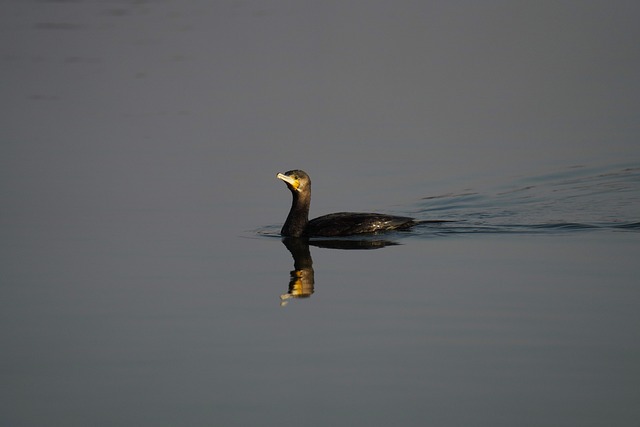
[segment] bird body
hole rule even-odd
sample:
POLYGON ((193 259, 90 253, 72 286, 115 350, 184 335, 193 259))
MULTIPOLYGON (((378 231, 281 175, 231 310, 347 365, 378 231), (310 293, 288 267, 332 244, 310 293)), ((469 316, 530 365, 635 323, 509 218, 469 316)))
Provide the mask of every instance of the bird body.
POLYGON ((355 235, 369 233, 377 233, 386 231, 406 229, 411 227, 417 223, 413 218, 376 213, 364 213, 342 212, 325 215, 311 220, 308 219, 311 197, 311 182, 307 173, 301 170, 292 170, 287 172, 277 174, 277 178, 283 180, 291 192, 293 197, 291 209, 281 230, 281 235, 289 237, 331 237, 355 235))

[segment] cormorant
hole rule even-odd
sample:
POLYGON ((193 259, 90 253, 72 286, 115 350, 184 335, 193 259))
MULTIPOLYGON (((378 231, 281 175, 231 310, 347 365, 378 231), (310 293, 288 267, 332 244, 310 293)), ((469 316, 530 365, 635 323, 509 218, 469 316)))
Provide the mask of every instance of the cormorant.
POLYGON ((373 233, 411 228, 410 227, 418 223, 412 218, 375 213, 361 213, 343 212, 325 215, 309 221, 308 217, 311 197, 311 182, 309 176, 303 170, 293 170, 283 173, 278 173, 276 177, 284 181, 291 192, 293 197, 292 205, 284 225, 281 230, 281 235, 289 237, 315 237, 346 236, 367 233, 373 233))

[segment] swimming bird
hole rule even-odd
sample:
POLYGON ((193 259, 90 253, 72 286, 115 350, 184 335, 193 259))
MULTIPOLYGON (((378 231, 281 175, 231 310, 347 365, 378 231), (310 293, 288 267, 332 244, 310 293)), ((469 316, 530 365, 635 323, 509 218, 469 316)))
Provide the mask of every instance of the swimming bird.
POLYGON ((364 213, 342 212, 325 215, 311 220, 308 219, 311 199, 311 180, 307 173, 301 170, 291 170, 284 173, 278 173, 276 177, 285 182, 293 197, 291 208, 281 231, 281 236, 292 237, 323 237, 356 235, 368 233, 376 233, 394 230, 400 230, 409 228, 418 223, 413 218, 376 213, 364 213))

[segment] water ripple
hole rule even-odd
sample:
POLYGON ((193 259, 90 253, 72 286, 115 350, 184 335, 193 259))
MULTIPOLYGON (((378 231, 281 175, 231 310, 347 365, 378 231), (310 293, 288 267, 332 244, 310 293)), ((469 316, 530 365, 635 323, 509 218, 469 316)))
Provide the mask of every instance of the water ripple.
POLYGON ((519 233, 564 232, 603 229, 612 229, 634 231, 640 230, 640 165, 618 165, 598 168, 581 166, 572 167, 560 172, 538 176, 522 177, 489 189, 473 189, 423 197, 417 205, 413 214, 421 220, 436 219, 452 221, 435 226, 431 224, 420 228, 421 232, 428 234, 473 233, 519 233))

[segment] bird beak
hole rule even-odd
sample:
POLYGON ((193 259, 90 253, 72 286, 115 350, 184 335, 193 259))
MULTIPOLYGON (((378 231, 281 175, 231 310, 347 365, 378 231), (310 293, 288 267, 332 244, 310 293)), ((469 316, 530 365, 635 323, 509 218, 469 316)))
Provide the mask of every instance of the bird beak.
POLYGON ((280 173, 279 172, 276 176, 278 180, 279 179, 283 181, 289 186, 295 190, 297 191, 299 187, 299 180, 293 178, 287 175, 280 173))

